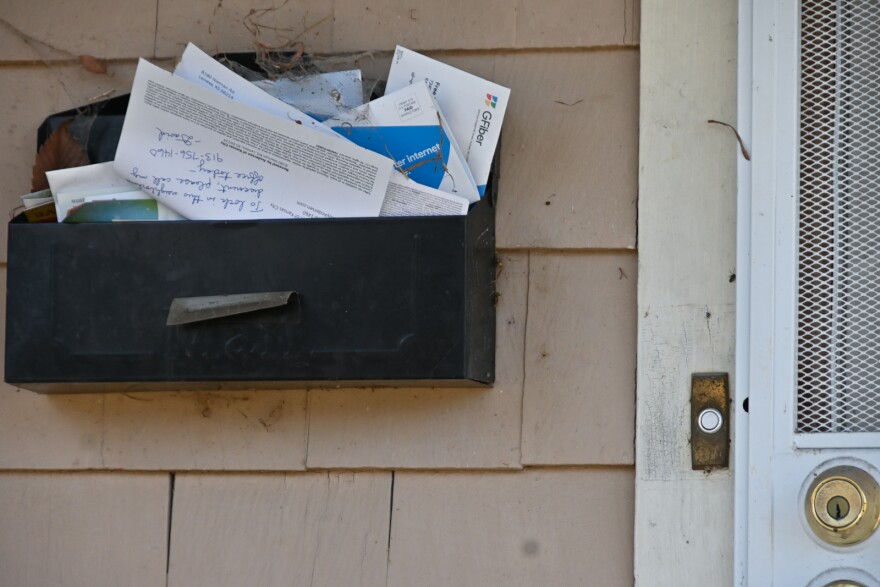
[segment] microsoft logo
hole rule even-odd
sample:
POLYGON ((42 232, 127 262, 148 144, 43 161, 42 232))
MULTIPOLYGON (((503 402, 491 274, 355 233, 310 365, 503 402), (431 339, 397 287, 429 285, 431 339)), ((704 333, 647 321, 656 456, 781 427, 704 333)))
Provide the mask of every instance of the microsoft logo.
POLYGON ((489 106, 494 109, 496 106, 498 101, 498 97, 490 94, 486 94, 487 98, 485 102, 487 106, 489 106))

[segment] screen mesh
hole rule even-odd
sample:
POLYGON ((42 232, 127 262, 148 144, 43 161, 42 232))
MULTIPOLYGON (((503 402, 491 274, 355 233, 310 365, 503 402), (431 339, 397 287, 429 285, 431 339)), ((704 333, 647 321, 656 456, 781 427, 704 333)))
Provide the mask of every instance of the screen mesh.
POLYGON ((803 0, 801 12, 800 154, 799 171, 797 432, 880 432, 880 3, 876 0, 803 0))

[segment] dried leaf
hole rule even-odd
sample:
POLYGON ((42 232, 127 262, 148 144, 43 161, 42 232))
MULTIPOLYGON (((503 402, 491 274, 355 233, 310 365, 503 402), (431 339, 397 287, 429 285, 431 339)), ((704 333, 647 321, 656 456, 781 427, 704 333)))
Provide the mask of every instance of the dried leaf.
POLYGON ((49 137, 38 151, 32 173, 32 190, 35 191, 50 188, 45 173, 54 170, 82 166, 90 163, 85 149, 70 133, 69 126, 73 119, 69 119, 63 122, 49 137))
POLYGON ((91 73, 100 74, 107 74, 108 70, 106 61, 89 55, 80 55, 79 59, 84 68, 91 73))

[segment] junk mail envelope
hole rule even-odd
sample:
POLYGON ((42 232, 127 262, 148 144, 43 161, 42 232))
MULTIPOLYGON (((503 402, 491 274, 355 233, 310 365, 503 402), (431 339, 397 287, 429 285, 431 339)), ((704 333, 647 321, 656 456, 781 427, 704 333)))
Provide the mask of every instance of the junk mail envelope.
POLYGON ((448 127, 461 148, 465 159, 479 188, 479 194, 484 194, 510 93, 509 89, 402 47, 398 46, 394 54, 385 92, 393 92, 423 79, 449 123, 448 127))
POLYGON ((448 124, 438 108, 426 85, 417 84, 386 95, 369 103, 327 120, 323 123, 359 146, 395 160, 395 167, 418 183, 465 198, 470 202, 479 201, 480 196, 473 177, 453 137, 448 131, 448 124))
POLYGON ((360 69, 346 71, 332 72, 303 76, 293 79, 283 77, 275 80, 257 80, 250 83, 281 101, 301 110, 315 120, 322 121, 364 104, 363 87, 360 69))
POLYGON ((193 44, 189 43, 173 73, 193 83, 221 94, 231 99, 280 117, 288 119, 313 130, 326 134, 327 129, 316 120, 290 105, 285 103, 262 90, 229 69, 193 44))

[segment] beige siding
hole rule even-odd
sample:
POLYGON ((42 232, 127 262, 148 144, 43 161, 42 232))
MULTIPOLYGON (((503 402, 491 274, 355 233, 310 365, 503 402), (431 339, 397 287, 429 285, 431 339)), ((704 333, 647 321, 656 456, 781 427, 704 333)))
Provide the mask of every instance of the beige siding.
POLYGON ((302 41, 312 52, 327 52, 332 51, 333 3, 322 0, 299 0, 288 2, 255 2, 248 0, 158 0, 158 15, 159 25, 156 37, 156 56, 178 58, 189 41, 210 53, 223 52, 253 51, 253 38, 243 24, 250 15, 250 22, 264 26, 260 30, 260 41, 269 45, 278 46, 294 40, 302 41), (276 6, 277 10, 251 15, 251 11, 276 6))
POLYGON ((609 2, 605 0, 560 0, 550 5, 544 0, 522 0, 517 7, 516 47, 534 47, 538 48, 557 47, 619 46, 637 44, 640 24, 638 0, 624 0, 620 2, 609 2))
POLYGON ((0 481, 0 585, 15 587, 122 585, 134 587, 161 587, 165 585, 170 477, 166 474, 138 475, 127 474, 1 473, 0 481))
POLYGON ((630 253, 531 253, 528 315, 530 322, 525 359, 526 380, 523 416, 523 462, 529 464, 633 464, 635 357, 631 351, 635 342, 636 258, 630 253))
POLYGON ((457 49, 488 49, 514 46, 516 33, 516 12, 508 9, 510 0, 485 0, 478 2, 467 0, 448 0, 444 2, 436 2, 429 0, 417 0, 403 4, 394 0, 346 0, 344 8, 337 13, 334 25, 334 51, 354 51, 393 50, 397 43, 417 50, 457 49))
POLYGON ((148 57, 153 55, 157 18, 157 5, 155 0, 115 0, 111 2, 103 0, 36 0, 29 2, 3 2, 0 26, 0 61, 16 61, 29 62, 50 59, 68 59, 84 54, 106 59, 148 57))
POLYGON ((596 248, 634 248, 636 231, 638 112, 638 52, 629 49, 599 52, 519 53, 499 57, 495 72, 496 79, 513 87, 514 91, 503 133, 502 179, 498 213, 498 243, 500 247, 589 249, 596 248))
MULTIPOLYGON (((210 51, 247 51, 253 46, 242 21, 249 17, 262 25, 260 40, 271 45, 300 39, 312 53, 358 53, 351 61, 369 76, 384 76, 397 42, 513 88, 502 144, 498 237, 497 383, 489 389, 353 389, 210 393, 113 394, 46 397, 0 385, 0 470, 0 523, 33 526, 33 531, 0 541, 0 585, 42 585, 69 571, 72 585, 124 584, 126 573, 138 574, 138 585, 428 585, 632 585, 633 448, 638 176, 639 0, 436 2, 417 0, 405 6, 382 0, 276 1, 277 10, 250 14, 259 5, 241 0, 89 2, 53 3, 53 18, 45 18, 47 3, 10 7, 0 19, 0 98, 8 108, 0 150, 0 208, 8 215, 29 186, 36 128, 47 115, 129 87, 138 56, 150 57, 169 68, 189 39, 210 51), (82 53, 110 59, 108 76, 86 72, 74 57, 82 53), (50 523, 53 514, 66 511, 64 528, 50 523), (51 555, 56 561, 39 567, 36 561, 51 555)), ((6 259, 6 227, 0 228, 0 263, 6 259)))
POLYGON ((255 393, 173 393, 109 394, 105 400, 102 463, 108 468, 151 470, 155 469, 180 470, 234 469, 239 470, 299 470, 305 467, 307 433, 306 392, 301 389, 255 393))
POLYGON ((391 473, 356 473, 335 472, 318 474, 176 475, 174 490, 169 587, 209 586, 219 587, 308 585, 314 587, 384 587, 386 580, 388 526, 392 481, 391 473))
POLYGON ((458 474, 402 473, 396 475, 388 585, 392 587, 494 586, 523 587, 546 585, 574 586, 583 585, 621 586, 632 584, 631 545, 633 473, 627 470, 592 469, 588 470, 537 470, 515 473, 458 474))

